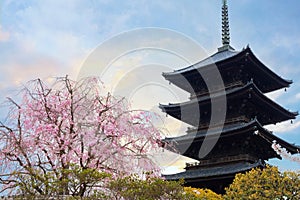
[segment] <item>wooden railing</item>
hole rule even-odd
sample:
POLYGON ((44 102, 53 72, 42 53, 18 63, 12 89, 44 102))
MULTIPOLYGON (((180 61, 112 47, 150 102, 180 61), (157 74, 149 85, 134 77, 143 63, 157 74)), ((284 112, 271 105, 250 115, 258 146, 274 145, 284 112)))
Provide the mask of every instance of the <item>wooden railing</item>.
POLYGON ((200 124, 198 128, 194 128, 188 127, 187 133, 192 133, 196 132, 200 130, 208 129, 210 125, 211 129, 212 128, 223 126, 236 123, 237 122, 248 122, 251 120, 245 116, 239 116, 239 117, 227 119, 224 123, 215 124, 213 125, 208 123, 204 123, 200 124))
POLYGON ((190 99, 192 99, 204 96, 211 94, 217 93, 221 91, 234 88, 244 86, 244 83, 241 81, 236 81, 238 82, 229 83, 231 84, 226 84, 224 88, 219 88, 210 92, 206 90, 201 91, 195 94, 191 94, 190 99))
POLYGON ((257 161, 257 158, 248 154, 239 154, 241 155, 229 156, 221 158, 217 158, 208 160, 202 160, 198 162, 190 163, 186 163, 186 165, 185 169, 188 169, 202 167, 207 166, 218 165, 226 163, 236 162, 241 161, 248 161, 253 162, 257 161))

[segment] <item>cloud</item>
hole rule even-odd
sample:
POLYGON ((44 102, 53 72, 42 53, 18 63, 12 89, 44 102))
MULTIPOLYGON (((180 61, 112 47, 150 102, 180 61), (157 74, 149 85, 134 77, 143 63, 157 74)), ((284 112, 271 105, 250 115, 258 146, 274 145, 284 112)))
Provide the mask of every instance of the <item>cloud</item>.
POLYGON ((198 162, 196 160, 177 154, 167 150, 161 150, 163 151, 152 154, 152 156, 153 160, 161 166, 163 175, 164 174, 171 174, 178 173, 184 171, 185 171, 184 168, 186 165, 186 163, 198 162))
POLYGON ((273 100, 274 101, 275 101, 283 95, 285 94, 285 90, 283 89, 279 90, 277 90, 273 92, 267 93, 266 96, 273 100))
POLYGON ((300 93, 297 93, 295 96, 295 98, 299 100, 300 98, 300 93))
POLYGON ((292 35, 287 36, 286 34, 278 34, 273 37, 272 42, 274 46, 282 47, 291 50, 289 51, 294 51, 296 50, 295 46, 299 46, 300 44, 300 40, 298 36, 290 36, 292 35))
POLYGON ((4 31, 1 25, 0 26, 0 42, 7 42, 10 38, 10 33, 8 31, 4 31))
POLYGON ((46 79, 50 76, 56 76, 60 75, 56 73, 59 71, 62 72, 60 63, 57 63, 55 60, 47 58, 42 58, 40 59, 36 59, 31 62, 25 63, 15 62, 11 62, 5 65, 2 65, 2 70, 3 74, 1 78, 1 84, 6 86, 7 87, 16 87, 20 85, 21 84, 25 84, 27 81, 38 78, 46 79))
POLYGON ((295 122, 294 120, 292 124, 291 121, 287 121, 280 123, 279 123, 275 125, 268 125, 264 127, 276 133, 285 133, 290 132, 300 127, 300 122, 299 120, 295 120, 295 122))
POLYGON ((69 4, 55 1, 48 1, 31 3, 31 1, 21 2, 6 1, 1 9, 2 15, 7 17, 2 19, 2 24, 0 27, 0 42, 4 41, 7 43, 0 43, 1 56, 0 63, 0 68, 2 72, 0 82, 1 88, 9 88, 16 87, 27 82, 31 79, 53 77, 69 75, 75 80, 83 59, 91 48, 92 41, 87 39, 88 34, 96 34, 95 22, 93 20, 93 12, 89 13, 88 8, 84 1, 75 1, 69 4))

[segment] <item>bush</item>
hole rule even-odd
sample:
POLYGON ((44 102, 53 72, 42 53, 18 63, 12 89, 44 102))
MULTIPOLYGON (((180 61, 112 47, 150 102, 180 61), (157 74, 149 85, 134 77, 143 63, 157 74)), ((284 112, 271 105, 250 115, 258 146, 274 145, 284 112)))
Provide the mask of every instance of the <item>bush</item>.
POLYGON ((207 200, 222 200, 222 196, 218 194, 217 194, 211 190, 209 189, 203 189, 188 187, 184 187, 185 192, 188 194, 189 194, 196 199, 207 200))
POLYGON ((296 172, 285 172, 281 173, 276 167, 267 166, 264 170, 259 168, 253 169, 245 174, 237 174, 232 184, 226 189, 226 193, 224 196, 225 199, 263 199, 267 200, 272 199, 300 199, 300 173, 296 172))

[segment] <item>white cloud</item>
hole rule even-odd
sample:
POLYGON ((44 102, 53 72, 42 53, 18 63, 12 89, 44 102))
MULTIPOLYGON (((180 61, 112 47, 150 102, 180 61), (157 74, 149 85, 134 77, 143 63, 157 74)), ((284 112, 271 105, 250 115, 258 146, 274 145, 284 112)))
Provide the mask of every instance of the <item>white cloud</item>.
POLYGON ((274 101, 275 101, 284 94, 285 94, 285 90, 283 89, 279 90, 277 90, 273 92, 267 93, 266 96, 273 100, 274 101))
POLYGON ((300 99, 300 93, 297 93, 295 96, 296 99, 300 99))
POLYGON ((1 82, 4 81, 7 85, 12 86, 17 86, 21 84, 23 84, 32 79, 41 78, 47 78, 50 76, 55 76, 57 72, 57 71, 61 71, 60 66, 61 68, 60 64, 55 62, 55 60, 48 59, 44 58, 40 59, 38 59, 31 61, 33 62, 25 63, 17 63, 19 62, 14 63, 12 62, 7 65, 4 66, 3 72, 5 73, 5 77, 1 78, 1 82))
POLYGON ((2 53, 0 61, 0 68, 2 72, 0 83, 2 88, 10 88, 23 84, 32 79, 53 77, 69 75, 75 80, 83 59, 87 54, 91 45, 91 40, 87 39, 88 34, 94 35, 96 31, 93 19, 93 12, 89 13, 88 8, 84 1, 76 1, 69 3, 58 1, 52 1, 36 2, 32 5, 29 1, 21 3, 15 3, 12 1, 6 1, 1 10, 3 16, 8 16, 4 19, 5 24, 9 24, 9 28, 10 32, 5 31, 0 25, 0 41, 9 41, 9 45, 4 46, 0 46, 2 53))
POLYGON ((152 155, 153 160, 161 166, 163 175, 164 174, 171 174, 178 173, 184 171, 185 171, 184 168, 186 165, 186 163, 198 162, 196 160, 183 156, 180 155, 167 150, 163 150, 162 152, 158 152, 153 154, 152 155))
POLYGON ((292 131, 300 127, 300 123, 299 119, 298 121, 294 119, 292 124, 291 121, 287 120, 289 121, 282 122, 275 125, 268 125, 264 127, 267 128, 267 129, 272 131, 276 133, 284 133, 292 131))
POLYGON ((1 25, 0 26, 0 42, 5 42, 9 40, 10 38, 10 33, 8 31, 4 31, 1 25))
POLYGON ((277 34, 273 37, 272 42, 272 43, 274 46, 284 48, 288 50, 290 54, 291 53, 296 53, 298 54, 297 48, 294 47, 300 47, 300 40, 298 36, 299 35, 288 35, 284 32, 281 34, 277 34))

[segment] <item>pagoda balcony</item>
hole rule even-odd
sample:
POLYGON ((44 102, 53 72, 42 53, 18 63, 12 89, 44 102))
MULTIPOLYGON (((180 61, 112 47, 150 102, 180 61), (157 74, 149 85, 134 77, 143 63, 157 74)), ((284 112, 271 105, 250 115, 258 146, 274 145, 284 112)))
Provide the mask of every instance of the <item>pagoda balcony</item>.
POLYGON ((185 169, 187 170, 213 166, 222 165, 230 163, 245 161, 250 163, 254 163, 258 161, 259 160, 257 157, 247 154, 241 154, 239 155, 235 155, 218 158, 216 158, 205 160, 201 160, 197 162, 187 163, 185 169))
POLYGON ((201 124, 197 127, 199 128, 189 127, 187 129, 187 133, 194 133, 200 131, 205 130, 209 128, 224 127, 236 126, 236 124, 241 124, 241 125, 249 122, 253 120, 254 119, 251 119, 246 116, 240 116, 238 117, 227 119, 226 120, 224 123, 219 124, 215 124, 213 125, 209 123, 201 124))
POLYGON ((233 89, 239 87, 241 87, 245 85, 246 84, 241 81, 237 81, 232 83, 226 84, 224 88, 219 88, 212 91, 204 90, 197 92, 199 93, 194 94, 192 93, 190 97, 191 100, 197 98, 205 96, 207 96, 217 93, 225 91, 223 90, 228 90, 233 89))

